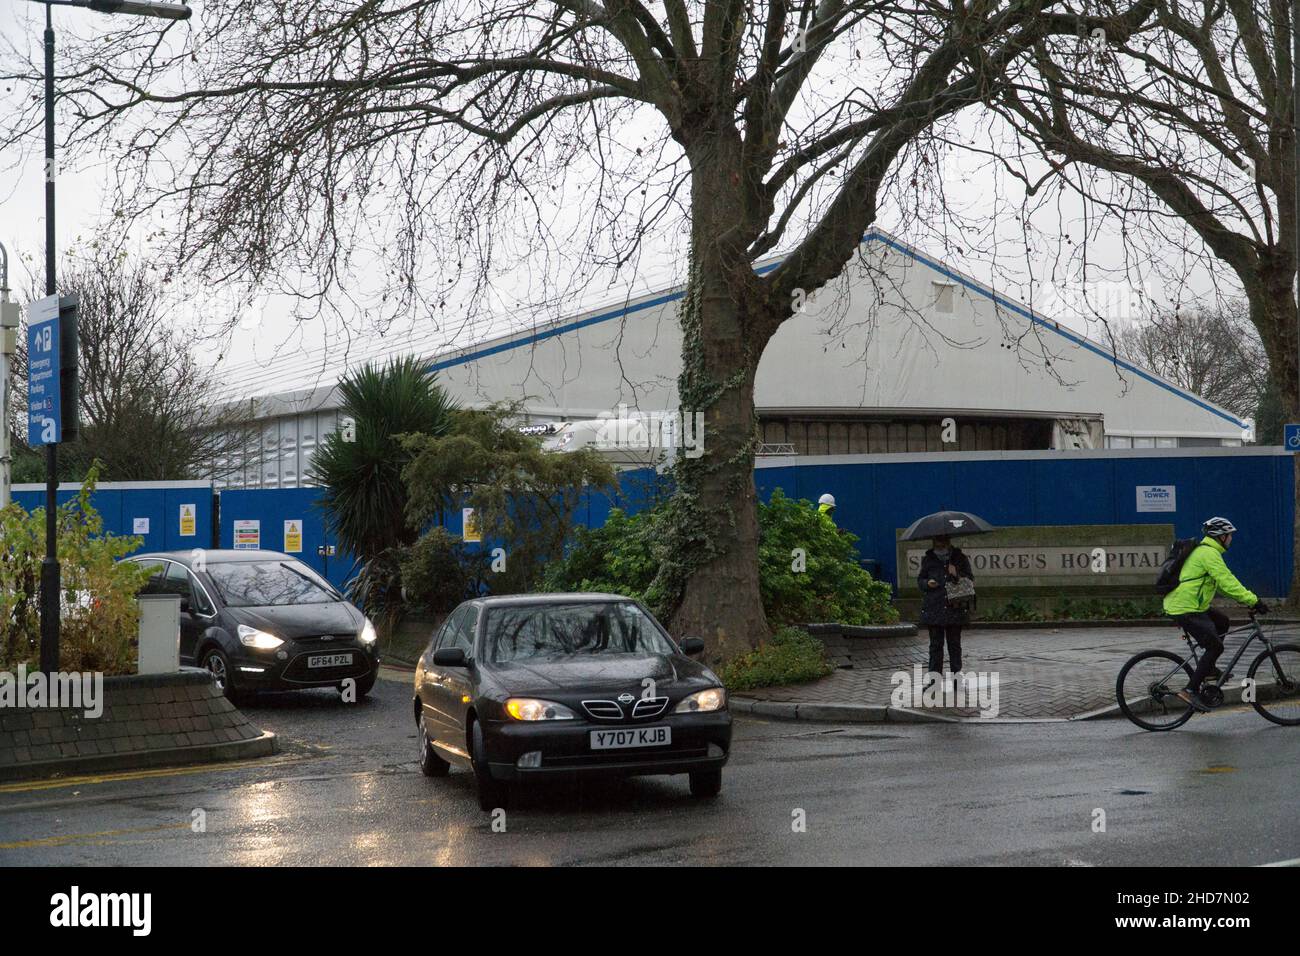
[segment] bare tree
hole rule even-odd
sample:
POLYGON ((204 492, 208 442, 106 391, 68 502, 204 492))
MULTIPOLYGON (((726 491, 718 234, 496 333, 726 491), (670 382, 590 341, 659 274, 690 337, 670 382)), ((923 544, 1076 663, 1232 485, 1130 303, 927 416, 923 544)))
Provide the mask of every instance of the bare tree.
MULTIPOLYGON (((685 224, 688 285, 679 316, 683 334, 682 409, 704 414, 704 456, 679 459, 673 516, 655 593, 675 632, 704 636, 715 658, 742 652, 769 633, 758 588, 753 383, 765 345, 792 313, 793 298, 826 284, 854 257, 887 189, 907 192, 914 177, 892 178, 916 136, 991 92, 991 81, 1047 31, 1074 31, 1074 22, 1043 14, 1056 0, 669 0, 654 4, 631 0, 366 0, 326 0, 299 7, 263 0, 213 0, 197 9, 195 33, 130 24, 91 42, 73 42, 58 86, 71 149, 100 150, 115 162, 123 221, 171 209, 165 223, 179 265, 218 280, 289 284, 301 301, 323 308, 439 309, 458 278, 485 289, 492 262, 527 256, 537 278, 521 297, 562 301, 601 265, 635 268, 642 248, 685 224), (365 248, 385 269, 363 304, 353 272, 365 248), (779 267, 759 276, 753 263, 778 248, 789 250, 779 267)), ((22 100, 3 142, 17 143, 38 128, 38 107, 22 100)), ((12 78, 31 82, 37 71, 25 68, 12 78)))
POLYGON ((1268 360, 1256 331, 1250 323, 1247 304, 1242 298, 1227 301, 1223 308, 1197 307, 1157 315, 1150 323, 1128 325, 1114 335, 1118 353, 1174 383, 1242 417, 1257 418, 1269 378, 1268 360))
MULTIPOLYGON (((995 108, 1050 161, 1047 175, 1084 198, 1095 216, 1119 221, 1127 261, 1145 263, 1183 259, 1227 277, 1248 303, 1248 314, 1269 361, 1270 387, 1293 417, 1300 416, 1297 352, 1295 142, 1291 5, 1280 0, 1237 0, 1209 3, 1147 0, 1131 10, 1113 0, 1073 0, 1065 8, 1077 15, 1077 37, 1047 36, 1009 68, 995 108)), ((1295 562, 1292 597, 1300 600, 1300 563, 1295 562)), ((1044 180, 1021 171, 1033 192, 1044 180)), ((1300 503, 1300 472, 1297 468, 1295 495, 1300 503)), ((1295 544, 1300 554, 1300 525, 1296 525, 1295 544)))
MULTIPOLYGON (((79 402, 81 431, 76 441, 62 445, 61 477, 79 481, 94 460, 102 461, 101 478, 115 481, 221 478, 220 465, 248 443, 252 428, 245 409, 215 404, 218 383, 212 368, 203 361, 189 333, 173 324, 169 291, 154 270, 123 255, 105 256, 93 254, 68 256, 61 271, 64 293, 79 296, 79 402)), ((26 349, 22 344, 15 362, 17 378, 26 381, 26 349)), ((14 389, 20 397, 25 389, 21 384, 14 389)))

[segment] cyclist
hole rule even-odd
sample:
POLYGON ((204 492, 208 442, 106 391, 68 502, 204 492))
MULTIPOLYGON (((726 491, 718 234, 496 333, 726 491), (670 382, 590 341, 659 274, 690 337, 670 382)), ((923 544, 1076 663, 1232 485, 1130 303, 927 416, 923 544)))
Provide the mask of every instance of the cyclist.
POLYGON ((1218 591, 1259 613, 1267 613, 1268 608, 1256 595, 1239 582, 1226 565, 1222 555, 1231 544, 1236 528, 1225 518, 1216 516, 1207 520, 1202 527, 1204 538, 1189 554, 1180 570, 1178 586, 1164 597, 1163 608, 1204 650, 1187 688, 1176 696, 1202 713, 1210 709, 1201 696, 1200 690, 1203 680, 1213 672, 1215 662, 1223 650, 1223 636, 1229 629, 1228 616, 1209 606, 1218 591))

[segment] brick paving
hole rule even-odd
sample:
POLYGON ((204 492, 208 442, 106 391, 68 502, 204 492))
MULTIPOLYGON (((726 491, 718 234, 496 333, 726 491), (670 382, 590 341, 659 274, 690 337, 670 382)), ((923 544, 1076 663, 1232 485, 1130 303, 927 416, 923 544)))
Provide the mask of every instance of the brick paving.
MULTIPOLYGON (((1115 680, 1124 661, 1142 649, 1160 648, 1179 653, 1187 650, 1176 627, 1044 628, 1017 630, 967 630, 963 635, 963 670, 998 674, 998 719, 1067 719, 1115 705, 1115 680)), ((892 679, 900 670, 912 675, 917 664, 924 670, 928 659, 928 638, 923 629, 916 637, 856 641, 852 665, 816 682, 748 691, 735 696, 757 701, 809 704, 889 705, 896 685, 892 679)), ((978 707, 924 707, 927 712, 956 719, 979 719, 978 707)), ((1223 659, 1230 660, 1240 638, 1230 639, 1223 659)))

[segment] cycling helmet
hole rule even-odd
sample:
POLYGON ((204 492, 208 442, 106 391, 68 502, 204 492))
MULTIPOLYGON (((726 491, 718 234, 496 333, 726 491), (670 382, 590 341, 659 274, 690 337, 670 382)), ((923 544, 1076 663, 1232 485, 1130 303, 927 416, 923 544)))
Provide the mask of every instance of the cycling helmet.
POLYGON ((1216 516, 1209 519, 1203 524, 1202 530, 1204 534, 1216 537, 1233 533, 1237 530, 1233 524, 1226 518, 1216 516))

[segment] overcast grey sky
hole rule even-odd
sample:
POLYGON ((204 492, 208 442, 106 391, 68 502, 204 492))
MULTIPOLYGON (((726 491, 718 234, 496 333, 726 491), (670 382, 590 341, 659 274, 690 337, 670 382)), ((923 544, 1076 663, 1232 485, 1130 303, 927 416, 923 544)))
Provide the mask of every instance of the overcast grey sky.
MULTIPOLYGON (((583 308, 640 294, 678 281, 683 247, 679 228, 651 238, 638 269, 633 289, 609 275, 590 283, 582 297, 537 311, 517 304, 528 300, 529 262, 495 272, 490 314, 457 315, 456 293, 452 293, 442 328, 432 329, 427 317, 412 318, 381 331, 354 314, 339 322, 294 320, 291 301, 282 297, 260 298, 229 335, 203 344, 204 353, 241 380, 257 380, 262 367, 278 357, 292 356, 307 369, 332 367, 339 358, 374 351, 412 331, 423 341, 465 346, 488 335, 555 317, 551 312, 579 313, 583 308)), ((1031 221, 1038 235, 1033 249, 1025 250, 1023 228, 1006 213, 1018 203, 1017 186, 996 175, 991 164, 967 153, 948 163, 943 171, 948 199, 982 235, 950 236, 948 249, 931 224, 919 224, 892 203, 884 207, 878 225, 1016 298, 1029 300, 1028 277, 1056 283, 1045 297, 1040 287, 1034 306, 1078 331, 1105 339, 1097 324, 1083 319, 1060 294, 1071 278, 1059 268, 1060 247, 1052 237, 1077 230, 1082 207, 1070 199, 1036 210, 1031 221), (975 245, 979 253, 957 254, 975 245)), ((20 299, 25 297, 28 280, 22 262, 40 274, 44 231, 44 201, 39 138, 33 138, 25 157, 0 156, 0 237, 12 254, 11 283, 20 299)), ((109 172, 96 157, 65 158, 59 163, 57 241, 60 250, 92 241, 109 210, 109 172)), ((228 321, 232 307, 229 290, 203 285, 199 276, 183 296, 188 308, 177 310, 177 324, 202 332, 228 321)), ((12 43, 20 50, 39 52, 44 6, 24 0, 0 0, 0 44, 12 43)), ((76 30, 84 35, 103 28, 106 17, 83 9, 55 9, 56 30, 76 30)), ((968 111, 957 127, 963 136, 992 148, 994 134, 988 117, 968 111)), ((1089 257, 1104 270, 1122 264, 1119 243, 1100 242, 1089 257)), ((1192 289, 1209 287, 1208 275, 1192 275, 1192 289)), ((1168 299, 1170 290, 1148 285, 1147 290, 1168 299)), ((365 263, 357 282, 364 285, 365 263)))

